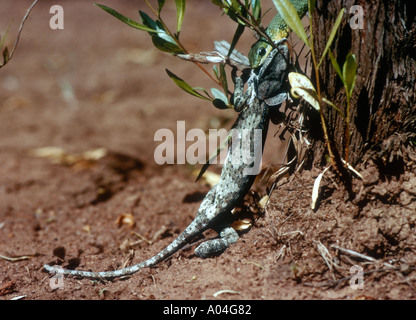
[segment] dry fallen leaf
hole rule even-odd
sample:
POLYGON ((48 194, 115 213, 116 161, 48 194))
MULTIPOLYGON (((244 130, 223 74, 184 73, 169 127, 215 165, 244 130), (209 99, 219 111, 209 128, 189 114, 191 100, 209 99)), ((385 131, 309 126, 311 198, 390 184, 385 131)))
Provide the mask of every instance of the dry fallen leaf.
POLYGON ((288 76, 291 87, 292 87, 291 92, 292 95, 297 98, 301 97, 314 107, 319 112, 320 108, 319 102, 316 91, 314 87, 309 78, 301 74, 295 72, 291 72, 288 76))
POLYGON ((8 282, 1 284, 0 289, 0 296, 9 294, 13 292, 16 286, 16 283, 13 281, 8 281, 8 282))
POLYGON ((264 210, 269 200, 269 196, 267 195, 263 196, 258 202, 259 209, 260 207, 263 211, 264 210))
POLYGON ((364 295, 360 295, 358 296, 357 296, 353 299, 356 300, 378 300, 372 296, 364 295))
POLYGON ((249 219, 245 218, 240 220, 235 221, 232 223, 232 227, 237 231, 245 231, 250 228, 251 228, 252 224, 252 221, 249 219))
POLYGON ((314 210, 316 206, 316 203, 318 198, 319 192, 319 188, 321 180, 324 174, 330 167, 329 165, 327 168, 326 168, 319 174, 314 183, 313 191, 312 192, 312 196, 311 209, 314 210))
POLYGON ((30 151, 30 155, 34 157, 45 158, 55 164, 60 164, 69 166, 73 166, 81 163, 85 165, 85 162, 95 162, 107 155, 108 151, 104 148, 99 148, 90 150, 80 153, 67 153, 63 148, 57 147, 42 147, 30 151))
POLYGON ((223 294, 238 294, 236 295, 242 294, 238 291, 232 290, 222 290, 215 292, 213 295, 213 297, 217 297, 223 294))
MULTIPOLYGON (((206 170, 201 178, 201 180, 204 180, 206 184, 212 188, 213 187, 218 184, 220 177, 220 175, 218 174, 207 170, 207 172, 206 170)), ((195 176, 198 176, 199 172, 199 170, 195 170, 197 171, 194 171, 195 176)))
POLYGON ((0 259, 3 259, 11 262, 15 262, 18 261, 32 259, 30 258, 34 255, 27 255, 15 257, 9 257, 2 255, 0 255, 0 259))
POLYGON ((131 213, 126 213, 122 214, 117 218, 115 222, 118 227, 122 227, 120 226, 125 225, 130 228, 131 228, 135 226, 135 222, 134 217, 131 213))

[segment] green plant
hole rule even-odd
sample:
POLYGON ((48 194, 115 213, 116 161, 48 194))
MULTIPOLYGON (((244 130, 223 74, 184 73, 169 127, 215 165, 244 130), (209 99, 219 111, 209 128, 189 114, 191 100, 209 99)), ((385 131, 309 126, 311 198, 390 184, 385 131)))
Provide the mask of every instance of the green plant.
MULTIPOLYGON (((196 97, 206 100, 210 100, 217 108, 224 109, 233 107, 230 101, 231 92, 229 91, 224 59, 216 59, 216 56, 203 55, 190 53, 186 48, 180 38, 180 34, 185 13, 186 7, 186 0, 175 0, 177 16, 176 22, 176 32, 172 31, 163 20, 162 13, 166 1, 157 0, 157 5, 152 5, 148 0, 144 0, 156 19, 152 19, 146 12, 139 11, 141 23, 127 17, 113 9, 104 5, 96 4, 97 6, 129 26, 142 31, 148 32, 156 48, 160 50, 190 61, 196 64, 208 77, 212 79, 221 90, 214 88, 208 90, 198 87, 193 87, 184 80, 169 70, 165 70, 174 83, 186 92, 196 97), (210 73, 202 64, 211 62, 216 63, 210 73)), ((260 37, 263 37, 271 46, 275 46, 274 42, 266 32, 266 28, 262 26, 261 3, 259 0, 212 0, 213 4, 218 6, 223 9, 224 13, 236 22, 237 26, 229 48, 227 56, 230 56, 241 36, 246 28, 250 29, 260 37)))
MULTIPOLYGON (((339 28, 345 9, 341 10, 334 24, 322 55, 319 60, 314 49, 313 24, 310 18, 310 34, 308 38, 296 11, 288 0, 273 0, 275 5, 290 28, 294 31, 310 50, 313 67, 316 89, 310 79, 299 73, 293 72, 289 74, 289 81, 292 87, 291 92, 293 96, 303 98, 314 108, 320 113, 321 123, 325 141, 330 160, 330 166, 323 170, 316 180, 312 194, 312 204, 311 206, 314 210, 318 194, 319 185, 322 177, 329 167, 334 167, 341 177, 348 190, 350 191, 350 183, 349 178, 345 173, 347 168, 361 178, 361 176, 348 162, 348 158, 351 132, 350 131, 350 102, 355 84, 357 69, 357 65, 355 55, 349 53, 343 66, 342 71, 330 48, 339 28), (320 80, 320 67, 327 54, 329 54, 330 60, 336 72, 340 78, 345 88, 347 103, 345 115, 338 106, 322 95, 320 80), (328 124, 325 118, 323 110, 324 106, 328 105, 338 112, 344 120, 345 123, 343 159, 341 155, 343 153, 336 149, 334 141, 330 137, 328 133, 328 124)), ((308 0, 308 5, 309 17, 311 17, 315 6, 316 0, 308 0)))
MULTIPOLYGON (((314 27, 310 19, 310 32, 309 37, 307 36, 300 19, 296 11, 288 0, 273 0, 275 6, 289 26, 305 44, 310 49, 316 88, 308 78, 302 74, 293 72, 288 76, 292 87, 291 92, 294 96, 303 98, 320 113, 322 128, 330 160, 331 165, 340 171, 340 166, 345 166, 349 169, 348 159, 350 134, 350 103, 356 79, 357 66, 355 56, 349 53, 343 66, 342 71, 333 55, 330 48, 339 28, 345 9, 341 10, 334 24, 322 56, 318 59, 314 47, 313 29, 314 27), (346 114, 344 114, 338 106, 322 95, 320 80, 320 66, 328 53, 332 64, 336 72, 340 78, 345 88, 347 101, 346 114), (344 158, 339 158, 341 153, 336 150, 333 142, 328 135, 328 125, 324 116, 323 107, 328 105, 340 113, 345 122, 345 139, 344 158)), ((309 12, 311 18, 315 5, 315 0, 308 0, 309 12)))
MULTIPOLYGON (((271 48, 276 48, 276 39, 287 37, 291 28, 310 50, 314 73, 315 84, 307 77, 297 72, 291 72, 288 77, 292 88, 291 92, 294 97, 301 97, 320 113, 322 129, 330 161, 330 166, 340 173, 344 181, 348 186, 348 178, 343 174, 345 167, 359 175, 348 163, 350 133, 350 102, 355 83, 357 66, 354 54, 348 54, 346 60, 341 69, 331 51, 331 44, 335 38, 344 14, 344 8, 338 15, 323 53, 321 57, 317 57, 314 47, 313 29, 314 27, 310 20, 310 31, 308 36, 303 26, 299 15, 300 7, 306 8, 306 1, 308 6, 309 17, 311 17, 315 7, 316 0, 272 0, 278 12, 274 20, 277 22, 272 31, 263 27, 261 2, 257 0, 212 0, 212 3, 222 8, 225 14, 238 24, 225 58, 230 56, 241 36, 246 28, 250 29, 262 40, 252 47, 250 54, 254 55, 255 59, 249 59, 254 69, 260 62, 257 49, 268 49, 263 52, 270 52, 271 48), (322 94, 319 74, 321 65, 328 54, 336 72, 344 85, 347 99, 346 114, 337 106, 322 94), (328 133, 328 125, 322 109, 329 105, 340 114, 345 122, 345 139, 343 152, 338 151, 328 133), (291 1, 298 5, 298 10, 292 5, 291 1)), ((129 26, 149 33, 154 45, 160 50, 193 62, 223 90, 211 87, 210 92, 202 88, 192 86, 169 70, 166 70, 169 77, 183 90, 192 95, 202 99, 209 100, 218 108, 222 109, 232 107, 225 68, 227 61, 214 55, 190 53, 180 39, 180 35, 186 7, 186 0, 175 0, 177 15, 176 32, 172 32, 163 20, 161 13, 166 1, 158 1, 155 7, 145 0, 147 5, 155 16, 156 20, 151 19, 146 13, 139 11, 142 23, 133 20, 106 6, 97 4, 101 8, 129 26), (217 63, 213 67, 212 73, 205 69, 201 64, 210 62, 217 63)), ((267 53, 262 58, 266 57, 267 53)))
POLYGON ((12 48, 10 52, 7 46, 5 46, 5 41, 7 37, 10 27, 8 28, 3 36, 0 35, 0 51, 3 58, 3 62, 0 65, 0 69, 6 65, 12 58, 15 51, 19 42, 21 32, 22 32, 25 22, 27 19, 31 11, 36 4, 39 0, 35 0, 32 4, 28 9, 26 13, 21 22, 16 39, 12 48))

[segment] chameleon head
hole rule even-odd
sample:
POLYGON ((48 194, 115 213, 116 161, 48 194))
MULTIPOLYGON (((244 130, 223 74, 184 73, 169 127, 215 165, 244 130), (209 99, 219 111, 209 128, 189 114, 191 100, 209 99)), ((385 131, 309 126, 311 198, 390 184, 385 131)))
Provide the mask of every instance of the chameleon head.
MULTIPOLYGON (((251 48, 248 56, 249 58, 250 65, 252 68, 256 68, 263 64, 264 61, 269 54, 273 48, 264 38, 260 38, 251 48)), ((274 43, 278 43, 282 40, 288 37, 289 30, 287 27, 283 27, 277 30, 271 39, 274 43)))
POLYGON ((263 40, 258 40, 251 48, 248 56, 249 58, 250 65, 252 68, 256 68, 263 64, 264 61, 269 54, 272 50, 273 48, 269 43, 263 40))
MULTIPOLYGON (((255 69, 263 64, 269 56, 272 51, 274 47, 264 40, 258 40, 251 48, 249 54, 249 60, 251 68, 255 69)), ((279 46, 282 43, 287 41, 287 39, 285 38, 280 38, 279 40, 275 41, 274 42, 275 47, 279 46)))
MULTIPOLYGON (((268 44, 265 38, 260 38, 252 47, 249 54, 249 58, 250 66, 253 68, 259 67, 263 63, 265 59, 272 50, 272 46, 268 44)), ((266 30, 266 32, 271 41, 275 43, 283 39, 288 37, 290 31, 288 26, 282 17, 278 12, 270 23, 266 30)), ((309 0, 290 0, 290 2, 293 6, 300 18, 301 18, 307 13, 309 6, 309 0)))

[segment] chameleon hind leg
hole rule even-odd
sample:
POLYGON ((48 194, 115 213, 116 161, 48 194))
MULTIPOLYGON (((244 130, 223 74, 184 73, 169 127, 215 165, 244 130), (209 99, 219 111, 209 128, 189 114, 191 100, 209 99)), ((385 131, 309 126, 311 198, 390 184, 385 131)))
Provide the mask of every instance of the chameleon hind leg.
POLYGON ((237 231, 229 225, 222 225, 215 229, 219 232, 219 238, 214 239, 204 242, 198 246, 195 250, 195 254, 201 258, 205 258, 221 253, 231 245, 237 242, 239 237, 237 231))

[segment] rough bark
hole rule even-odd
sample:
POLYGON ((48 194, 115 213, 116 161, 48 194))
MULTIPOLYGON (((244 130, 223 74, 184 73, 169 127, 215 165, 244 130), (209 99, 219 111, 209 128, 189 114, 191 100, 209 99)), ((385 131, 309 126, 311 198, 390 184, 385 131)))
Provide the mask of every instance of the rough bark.
MULTIPOLYGON (((336 18, 342 8, 346 9, 344 18, 332 47, 335 56, 341 68, 349 51, 356 55, 358 67, 356 84, 351 102, 350 121, 351 136, 350 140, 349 163, 358 164, 366 154, 376 154, 379 158, 391 163, 396 159, 409 157, 405 154, 414 148, 416 133, 416 31, 415 11, 410 8, 410 1, 372 0, 344 0, 318 1, 313 17, 316 56, 321 56, 336 18), (364 11, 364 27, 360 29, 351 29, 349 20, 355 15, 349 12, 352 5, 361 5, 364 11)), ((346 103, 345 90, 328 57, 320 69, 320 78, 323 95, 338 105, 345 113, 346 103)), ((341 155, 344 156, 345 130, 345 123, 342 118, 334 109, 325 105, 324 113, 329 127, 330 135, 341 155)), ((312 156, 315 163, 324 162, 326 150, 323 139, 315 141, 314 151, 312 156)))

